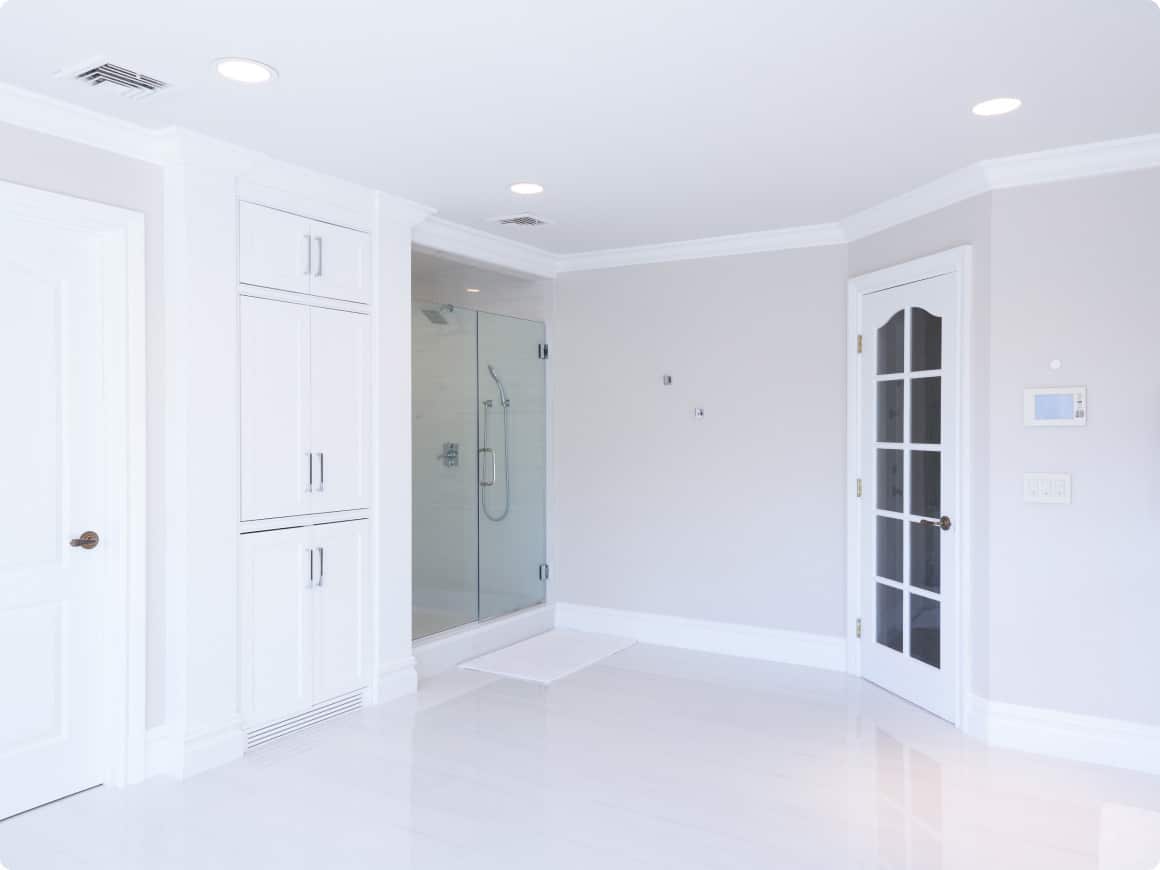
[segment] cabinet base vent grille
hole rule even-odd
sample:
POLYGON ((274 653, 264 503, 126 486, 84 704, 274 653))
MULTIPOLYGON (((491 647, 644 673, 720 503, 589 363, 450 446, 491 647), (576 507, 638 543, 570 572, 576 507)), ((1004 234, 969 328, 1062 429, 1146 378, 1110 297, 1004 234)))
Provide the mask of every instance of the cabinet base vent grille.
POLYGON ((253 731, 247 732, 247 751, 253 750, 271 741, 332 719, 361 709, 363 705, 363 690, 359 690, 316 705, 306 712, 267 725, 253 731))

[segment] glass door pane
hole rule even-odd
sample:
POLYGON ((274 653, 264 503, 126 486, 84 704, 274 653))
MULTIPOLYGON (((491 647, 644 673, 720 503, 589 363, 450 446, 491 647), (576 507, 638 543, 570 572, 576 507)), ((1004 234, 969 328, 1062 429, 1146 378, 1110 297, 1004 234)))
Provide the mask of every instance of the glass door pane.
POLYGON ((434 303, 414 302, 412 314, 412 393, 413 415, 412 445, 413 499, 413 638, 418 639, 478 619, 476 485, 476 313, 434 303))
POLYGON ((538 348, 546 340, 543 323, 480 312, 478 319, 478 355, 479 443, 477 470, 479 509, 479 619, 491 618, 543 602, 545 586, 539 568, 546 560, 545 504, 546 478, 546 395, 545 362, 539 358, 538 348))

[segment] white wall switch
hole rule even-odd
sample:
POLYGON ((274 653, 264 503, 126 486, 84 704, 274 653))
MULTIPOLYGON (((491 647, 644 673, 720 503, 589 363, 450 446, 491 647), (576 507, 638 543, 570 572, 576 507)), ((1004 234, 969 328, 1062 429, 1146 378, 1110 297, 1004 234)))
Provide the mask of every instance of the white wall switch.
POLYGON ((1071 477, 1069 473, 1024 473, 1024 502, 1035 503, 1071 504, 1071 477))

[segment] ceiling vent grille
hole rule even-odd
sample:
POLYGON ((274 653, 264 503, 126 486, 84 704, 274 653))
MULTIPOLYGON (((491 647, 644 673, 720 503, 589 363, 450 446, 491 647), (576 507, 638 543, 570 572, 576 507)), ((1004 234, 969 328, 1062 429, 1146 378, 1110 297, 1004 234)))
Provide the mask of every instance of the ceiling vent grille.
POLYGON ((93 87, 110 86, 122 95, 134 99, 142 99, 169 87, 168 83, 144 74, 110 63, 103 63, 83 70, 75 74, 74 78, 93 87))
POLYGON ((493 218, 492 222, 500 225, 530 227, 548 225, 552 222, 531 214, 520 214, 516 215, 493 218))

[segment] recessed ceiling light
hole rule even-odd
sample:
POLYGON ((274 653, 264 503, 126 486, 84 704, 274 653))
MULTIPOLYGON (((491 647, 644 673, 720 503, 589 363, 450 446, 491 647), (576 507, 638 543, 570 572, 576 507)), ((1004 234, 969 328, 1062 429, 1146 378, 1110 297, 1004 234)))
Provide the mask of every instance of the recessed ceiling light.
POLYGON ((1019 98, 1004 97, 987 100, 976 104, 972 110, 975 115, 987 117, 1007 114, 1021 108, 1022 102, 1019 98))
POLYGON ((465 292, 470 293, 478 293, 481 291, 477 288, 469 287, 464 289, 467 291, 465 292))
POLYGON ((518 182, 511 185, 510 189, 513 193, 521 195, 534 195, 543 193, 544 187, 540 184, 532 182, 518 182))
POLYGON ((221 58, 216 63, 216 69, 219 75, 232 81, 248 84, 256 84, 267 83, 276 77, 277 73, 272 67, 255 60, 243 58, 221 58))

